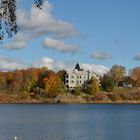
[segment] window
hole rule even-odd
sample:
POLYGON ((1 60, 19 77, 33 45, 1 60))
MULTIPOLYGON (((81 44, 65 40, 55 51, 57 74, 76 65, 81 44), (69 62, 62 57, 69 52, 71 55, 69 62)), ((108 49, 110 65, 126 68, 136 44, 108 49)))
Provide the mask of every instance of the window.
POLYGON ((80 76, 80 80, 82 77, 83 76, 80 76))
POLYGON ((72 81, 71 79, 71 83, 74 83, 73 79, 72 81))
POLYGON ((72 75, 71 78, 74 78, 74 75, 72 75))

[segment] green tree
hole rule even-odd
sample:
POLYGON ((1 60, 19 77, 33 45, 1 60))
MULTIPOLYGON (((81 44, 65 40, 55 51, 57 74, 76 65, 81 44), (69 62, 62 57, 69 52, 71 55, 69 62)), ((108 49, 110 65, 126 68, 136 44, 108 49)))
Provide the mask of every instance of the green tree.
POLYGON ((124 67, 120 65, 113 65, 109 73, 111 77, 114 81, 116 86, 118 87, 118 83, 125 77, 126 72, 125 71, 125 67, 124 67))
POLYGON ((81 89, 80 85, 77 85, 74 90, 74 94, 76 95, 80 95, 81 93, 81 89))
POLYGON ((106 76, 105 74, 101 80, 101 86, 103 90, 111 92, 111 90, 112 92, 115 86, 114 80, 108 75, 106 73, 106 76))
POLYGON ((87 90, 89 94, 94 95, 98 94, 98 93, 100 90, 99 80, 94 77, 92 77, 89 83, 87 90))
POLYGON ((61 84, 65 93, 67 92, 66 85, 65 84, 65 80, 66 70, 60 70, 57 74, 61 80, 61 84))

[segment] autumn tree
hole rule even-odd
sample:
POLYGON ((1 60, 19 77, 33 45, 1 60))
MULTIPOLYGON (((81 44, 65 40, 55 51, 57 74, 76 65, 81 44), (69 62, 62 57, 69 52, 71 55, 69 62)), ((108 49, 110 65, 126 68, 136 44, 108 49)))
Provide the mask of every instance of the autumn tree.
POLYGON ((29 68, 29 69, 23 71, 23 79, 24 85, 23 83, 22 89, 27 91, 30 92, 33 88, 37 86, 38 82, 38 77, 39 79, 38 74, 38 69, 33 68, 29 68))
MULTIPOLYGON (((18 32, 18 28, 16 18, 16 13, 17 5, 16 0, 0 0, 0 40, 4 39, 5 37, 9 37, 9 38, 11 37, 18 32)), ((41 9, 45 0, 34 0, 33 5, 38 8, 41 9)))
POLYGON ((130 76, 133 81, 133 85, 136 86, 140 86, 140 67, 135 67, 137 68, 134 68, 131 72, 130 76))
POLYGON ((93 77, 92 77, 90 81, 87 89, 88 93, 92 95, 96 95, 100 90, 99 80, 97 78, 93 77))
POLYGON ((49 72, 47 71, 49 71, 47 67, 43 67, 39 69, 39 73, 38 76, 39 74, 38 83, 39 88, 45 88, 44 85, 44 79, 48 74, 49 72))
POLYGON ((14 73, 12 72, 6 72, 5 77, 7 87, 6 88, 8 92, 11 92, 12 90, 12 85, 14 78, 13 80, 14 76, 14 73))
POLYGON ((20 70, 16 70, 13 75, 12 88, 12 92, 18 95, 20 91, 23 84, 23 75, 21 71, 20 70))
POLYGON ((47 75, 48 76, 44 78, 44 84, 46 92, 48 97, 54 97, 58 95, 58 94, 62 92, 62 86, 61 81, 58 75, 53 72, 51 72, 47 75))
POLYGON ((5 90, 7 85, 5 75, 3 72, 0 72, 0 89, 1 91, 5 90))
POLYGON ((109 73, 112 78, 114 81, 116 86, 118 86, 118 84, 125 76, 126 72, 125 71, 125 67, 124 67, 120 65, 113 65, 112 68, 111 68, 109 73))
POLYGON ((58 71, 57 75, 59 76, 62 82, 66 82, 65 81, 66 70, 62 70, 58 71))

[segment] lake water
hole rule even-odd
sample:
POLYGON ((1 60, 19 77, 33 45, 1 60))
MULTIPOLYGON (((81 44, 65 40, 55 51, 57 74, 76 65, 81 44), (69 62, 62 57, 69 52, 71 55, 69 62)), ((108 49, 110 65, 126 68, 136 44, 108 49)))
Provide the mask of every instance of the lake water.
POLYGON ((15 135, 17 138, 17 140, 140 140, 140 105, 60 105, 54 105, 42 104, 38 105, 32 104, 18 104, 10 105, 0 104, 0 140, 14 140, 15 135))

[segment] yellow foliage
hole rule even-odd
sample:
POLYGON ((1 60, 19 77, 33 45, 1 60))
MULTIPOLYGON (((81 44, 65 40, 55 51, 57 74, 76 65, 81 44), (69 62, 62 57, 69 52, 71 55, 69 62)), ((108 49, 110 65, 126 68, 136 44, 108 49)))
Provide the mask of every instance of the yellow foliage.
POLYGON ((46 92, 48 96, 54 96, 58 95, 61 91, 62 90, 61 81, 59 77, 54 73, 50 73, 47 77, 44 78, 44 84, 46 92))
POLYGON ((92 77, 90 81, 90 84, 88 85, 88 89, 87 89, 89 94, 95 95, 100 91, 99 82, 95 77, 92 77))

